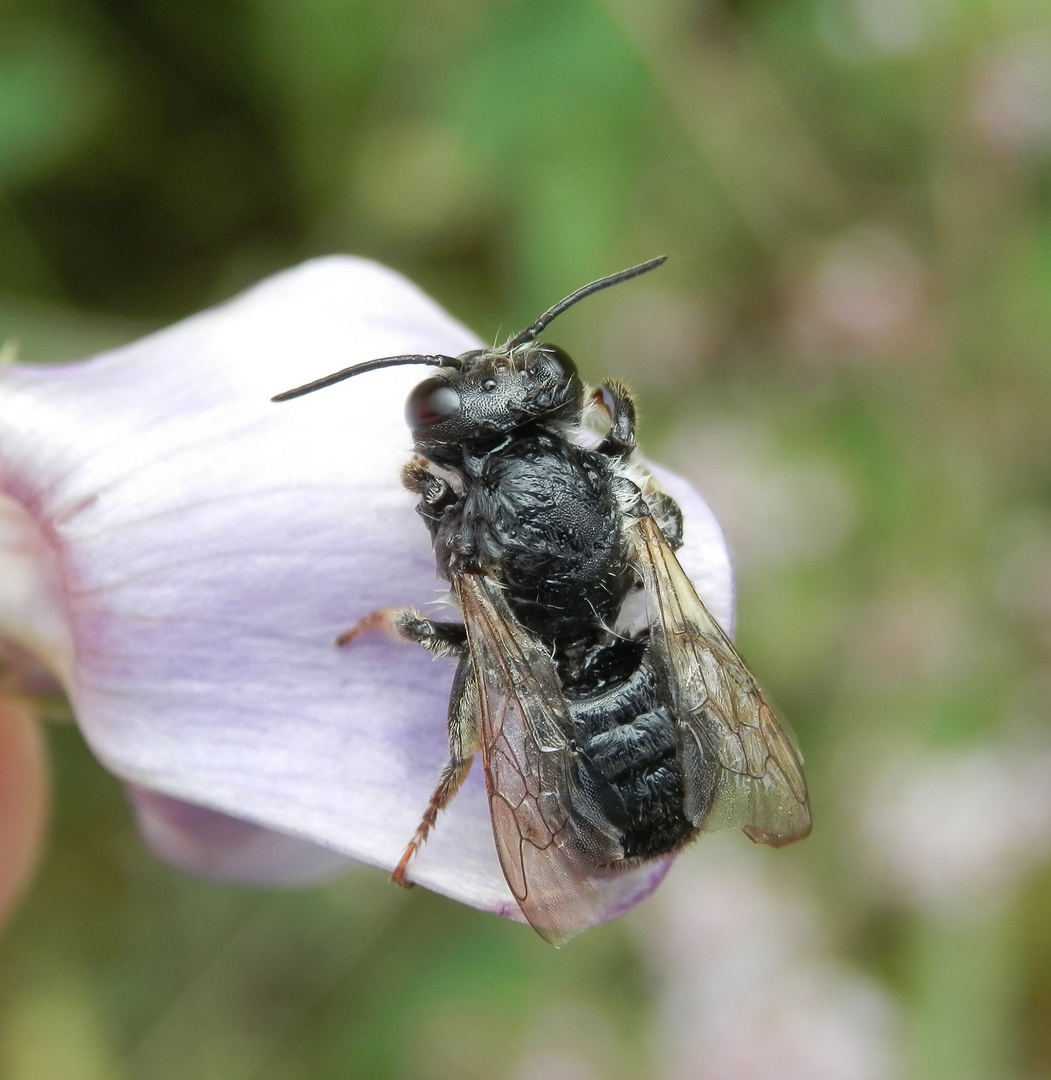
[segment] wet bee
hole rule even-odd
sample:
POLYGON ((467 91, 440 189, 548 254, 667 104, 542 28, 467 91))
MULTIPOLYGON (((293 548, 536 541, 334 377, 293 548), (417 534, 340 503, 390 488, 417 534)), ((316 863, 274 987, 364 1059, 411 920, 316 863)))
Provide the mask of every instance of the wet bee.
POLYGON ((596 921, 604 891, 619 870, 676 850, 699 833, 738 826, 755 842, 779 847, 809 834, 810 814, 800 755, 745 664, 699 598, 674 554, 682 539, 682 514, 636 459, 635 405, 629 389, 614 379, 589 392, 566 352, 537 338, 556 317, 585 297, 649 271, 665 261, 661 257, 591 283, 565 298, 498 348, 473 350, 457 356, 411 354, 369 360, 274 397, 282 402, 384 366, 419 364, 437 369, 411 392, 405 410, 416 454, 402 472, 432 539, 439 574, 450 582, 463 621, 435 621, 410 608, 376 612, 338 639, 343 645, 365 629, 381 626, 438 654, 458 659, 448 714, 449 757, 418 827, 392 877, 401 884, 440 812, 454 797, 479 749, 482 754, 496 846, 507 883, 529 924, 555 945, 596 921), (601 414, 606 430, 589 438, 586 415, 601 414))

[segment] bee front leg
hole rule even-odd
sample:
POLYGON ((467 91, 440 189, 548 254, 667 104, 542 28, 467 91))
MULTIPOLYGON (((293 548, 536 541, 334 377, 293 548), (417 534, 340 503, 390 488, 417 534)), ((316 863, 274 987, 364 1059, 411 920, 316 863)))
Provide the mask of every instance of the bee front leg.
POLYGON ((392 875, 392 881, 403 887, 411 887, 412 883, 406 876, 409 864, 426 839, 440 812, 451 802, 468 774, 474 755, 481 747, 477 718, 477 692, 472 660, 465 651, 461 657, 454 680, 448 717, 449 757, 442 770, 437 787, 431 797, 422 819, 392 875))
POLYGON ((420 496, 420 507, 428 509, 433 512, 439 512, 459 499, 457 493, 447 480, 431 472, 427 467, 426 459, 415 457, 402 468, 401 477, 403 486, 412 493, 420 496))
POLYGON ((620 458, 628 457, 636 448, 636 409, 633 396, 629 388, 618 380, 609 380, 597 388, 592 395, 595 403, 609 418, 611 424, 609 430, 597 449, 607 455, 620 458))
POLYGON ((401 475, 403 486, 420 497, 415 509, 425 522, 433 538, 447 510, 459 501, 460 496, 447 480, 429 471, 425 458, 415 457, 403 468, 401 475))

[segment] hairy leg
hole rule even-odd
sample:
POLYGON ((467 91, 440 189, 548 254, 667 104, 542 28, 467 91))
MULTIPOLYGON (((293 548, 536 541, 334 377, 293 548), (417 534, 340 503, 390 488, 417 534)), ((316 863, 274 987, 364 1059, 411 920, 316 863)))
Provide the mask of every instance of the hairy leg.
POLYGON ((449 755, 419 825, 392 874, 392 879, 404 888, 413 885, 406 877, 410 862, 425 841, 439 814, 452 800, 468 774, 474 755, 480 748, 477 717, 477 694, 473 665, 467 648, 465 628, 462 623, 433 621, 412 609, 387 608, 373 612, 336 639, 341 647, 369 630, 381 630, 398 639, 419 644, 435 655, 455 657, 459 659, 451 693, 448 717, 449 755))
POLYGON ((409 864, 426 839, 439 814, 453 799, 468 774, 474 755, 481 748, 477 717, 477 693, 472 661, 469 655, 464 655, 458 666, 451 695, 448 719, 449 757, 442 769, 438 784, 431 797, 422 819, 392 875, 394 881, 405 888, 413 884, 405 878, 409 864))

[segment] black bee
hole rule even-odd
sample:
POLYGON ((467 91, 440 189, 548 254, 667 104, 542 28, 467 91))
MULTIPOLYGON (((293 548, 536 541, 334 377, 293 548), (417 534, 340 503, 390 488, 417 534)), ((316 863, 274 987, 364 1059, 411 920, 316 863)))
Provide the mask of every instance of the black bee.
POLYGON ((698 597, 674 554, 682 538, 682 514, 639 464, 635 452, 635 408, 629 389, 613 379, 589 393, 564 350, 536 340, 553 319, 586 296, 654 269, 661 257, 592 283, 571 294, 499 348, 469 351, 459 356, 403 355, 364 362, 273 398, 281 402, 380 367, 427 364, 438 370, 413 390, 405 408, 417 455, 402 472, 431 535, 439 573, 451 583, 463 622, 438 622, 408 608, 374 613, 338 639, 342 645, 367 628, 383 626, 439 655, 458 657, 448 716, 449 761, 393 877, 404 885, 412 858, 462 783, 477 751, 482 751, 496 845, 507 882, 528 921, 544 938, 558 944, 594 921, 602 886, 616 870, 677 849, 700 832, 737 826, 757 843, 779 846, 807 836, 811 822, 800 756, 744 663, 698 597), (583 420, 592 406, 606 418, 606 431, 590 438, 583 420))

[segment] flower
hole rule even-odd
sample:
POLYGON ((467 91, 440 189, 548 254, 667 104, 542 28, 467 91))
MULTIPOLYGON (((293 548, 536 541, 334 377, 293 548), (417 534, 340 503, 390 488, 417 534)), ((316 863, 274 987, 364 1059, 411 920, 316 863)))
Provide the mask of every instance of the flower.
MULTIPOLYGON (((412 447, 401 404, 421 375, 413 368, 389 368, 286 405, 270 403, 271 395, 362 359, 407 352, 458 354, 478 341, 404 278, 366 260, 328 257, 272 277, 234 300, 128 346, 79 363, 46 367, 14 366, 0 370, 0 637, 40 657, 62 684, 93 752, 127 786, 143 833, 155 851, 182 868, 216 877, 290 883, 328 876, 352 859, 392 869, 419 821, 446 754, 445 720, 452 665, 376 633, 338 650, 333 639, 373 609, 437 602, 442 595, 427 534, 397 476, 412 447)), ((495 855, 481 770, 475 769, 416 860, 410 876, 425 886, 481 908, 518 917, 495 855)), ((716 616, 727 626, 733 610, 729 564, 719 529, 706 505, 682 481, 660 474, 688 519, 682 561, 716 616)), ((627 873, 606 914, 612 915, 653 889, 667 861, 627 873)))

